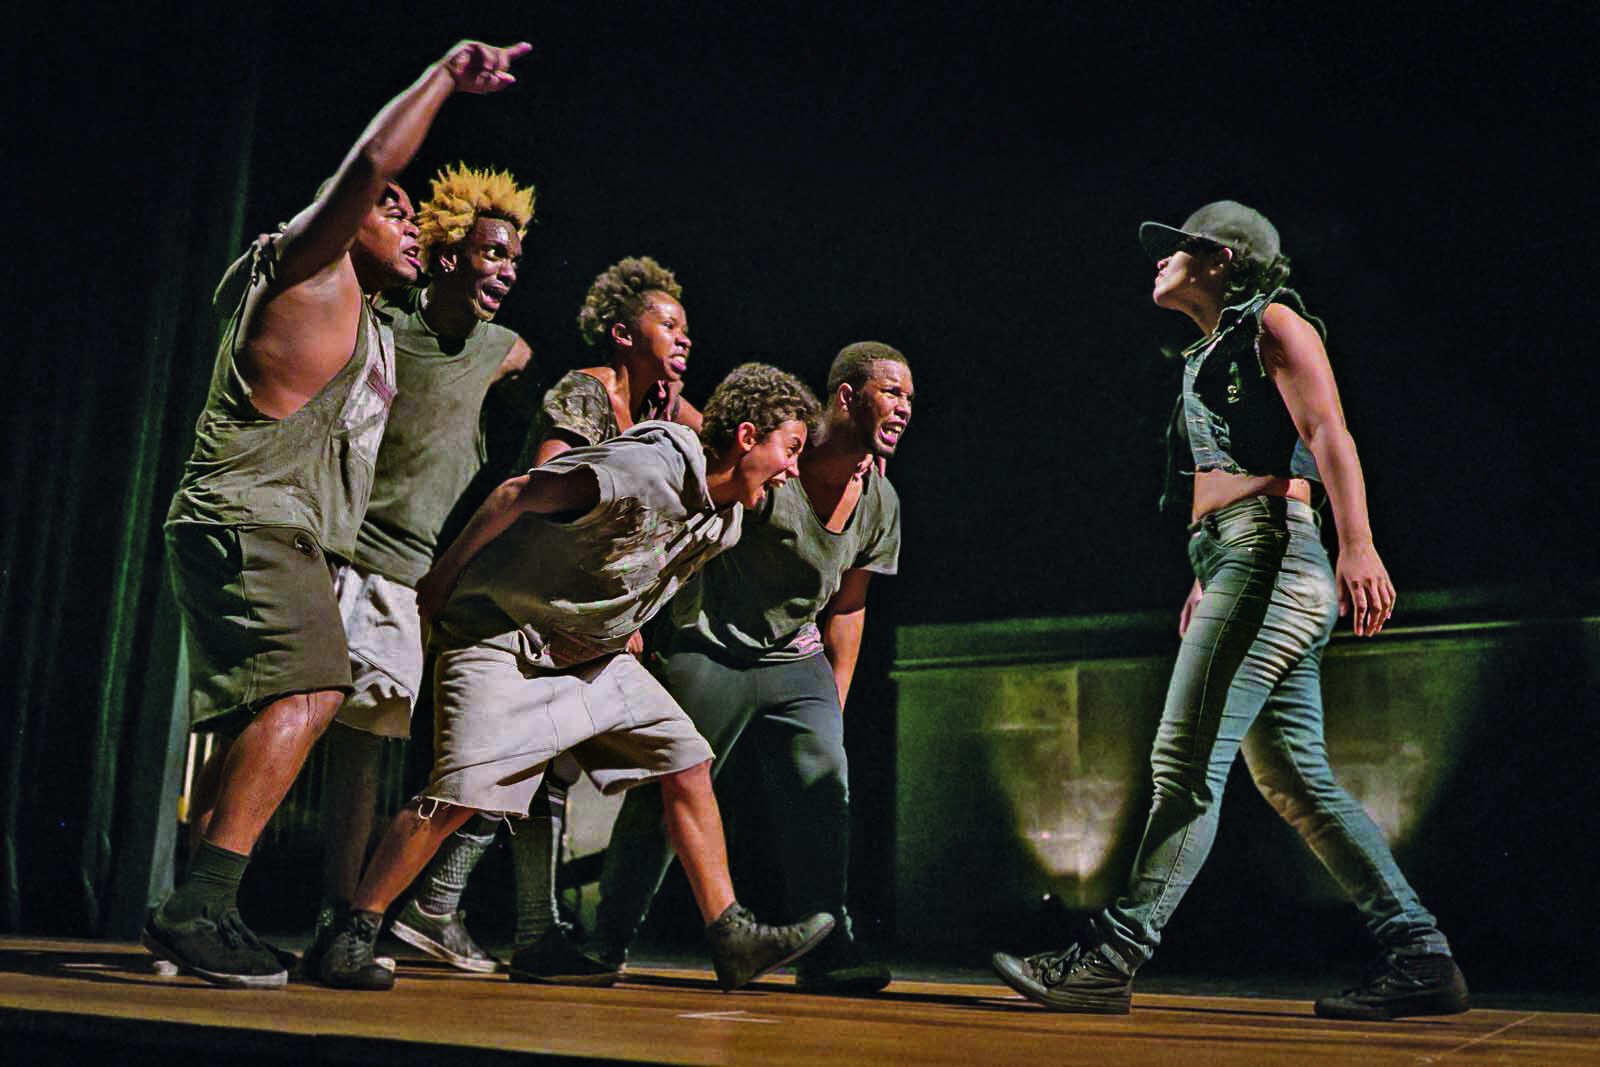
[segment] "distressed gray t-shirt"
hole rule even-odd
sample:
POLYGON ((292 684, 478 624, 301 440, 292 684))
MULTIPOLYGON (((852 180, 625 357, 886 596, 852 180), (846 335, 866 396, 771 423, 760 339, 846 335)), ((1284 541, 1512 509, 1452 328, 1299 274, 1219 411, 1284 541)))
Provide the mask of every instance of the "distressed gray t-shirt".
POLYGON ((860 569, 883 574, 896 573, 900 546, 900 503, 887 478, 869 470, 854 512, 840 533, 829 531, 816 513, 799 479, 788 480, 745 517, 743 534, 737 546, 717 558, 686 586, 668 609, 677 644, 680 638, 714 647, 741 663, 781 662, 805 658, 823 650, 816 618, 838 591, 845 570, 860 569))
POLYGON ((599 486, 599 502, 589 513, 568 522, 533 514, 522 515, 469 563, 433 628, 433 645, 448 648, 480 643, 520 652, 544 666, 554 666, 545 648, 547 636, 559 635, 590 647, 595 656, 618 650, 704 563, 739 540, 743 507, 737 504, 718 511, 707 493, 704 452, 695 432, 681 425, 654 421, 642 423, 603 444, 568 450, 538 469, 546 472, 591 469, 599 486))

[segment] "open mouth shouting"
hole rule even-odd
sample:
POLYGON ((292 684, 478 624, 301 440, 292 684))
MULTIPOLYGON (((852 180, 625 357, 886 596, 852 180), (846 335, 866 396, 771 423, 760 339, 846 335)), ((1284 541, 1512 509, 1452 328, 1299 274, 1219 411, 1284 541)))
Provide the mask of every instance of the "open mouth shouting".
POLYGON ((509 286, 497 281, 484 284, 480 289, 480 301, 484 307, 490 310, 497 310, 510 291, 509 286))

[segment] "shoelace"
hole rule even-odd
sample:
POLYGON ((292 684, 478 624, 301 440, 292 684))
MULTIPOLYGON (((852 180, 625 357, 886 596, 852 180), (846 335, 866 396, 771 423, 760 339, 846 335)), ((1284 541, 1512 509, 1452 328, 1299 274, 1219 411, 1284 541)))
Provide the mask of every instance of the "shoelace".
POLYGON ((777 927, 757 921, 752 913, 742 908, 734 917, 734 922, 729 925, 733 928, 746 931, 750 936, 757 938, 778 937, 788 946, 797 945, 802 938, 802 931, 794 927, 777 927))
POLYGON ((1044 985, 1052 987, 1059 985, 1075 970, 1087 962, 1086 955, 1078 944, 1062 951, 1041 953, 1028 957, 1024 960, 1040 977, 1044 985))
POLYGON ((1380 993, 1414 989, 1424 984, 1421 980, 1407 972, 1396 955, 1392 953, 1385 953, 1369 965, 1361 983, 1343 992, 1345 996, 1371 992, 1380 993))
POLYGON ((254 949, 260 948, 260 942, 244 923, 240 914, 236 909, 231 909, 225 913, 217 924, 218 933, 226 946, 231 949, 246 947, 254 949))
POLYGON ((376 930, 375 926, 371 921, 364 918, 355 918, 351 922, 346 932, 349 936, 338 938, 343 952, 345 965, 352 968, 358 964, 370 962, 371 958, 370 945, 375 938, 376 930))

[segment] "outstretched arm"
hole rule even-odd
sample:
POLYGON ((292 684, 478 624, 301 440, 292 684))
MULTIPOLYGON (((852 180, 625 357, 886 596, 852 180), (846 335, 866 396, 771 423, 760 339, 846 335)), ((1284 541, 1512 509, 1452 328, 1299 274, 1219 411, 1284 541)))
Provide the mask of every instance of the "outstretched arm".
POLYGON ((523 514, 586 514, 598 504, 600 498, 598 482, 593 471, 586 467, 559 472, 537 471, 504 482, 493 491, 468 522, 456 539, 417 584, 418 612, 426 623, 437 615, 455 587, 463 570, 483 548, 503 533, 523 514))
POLYGON ((445 100, 455 92, 491 93, 515 82, 509 71, 510 64, 532 49, 526 42, 502 49, 470 40, 455 45, 443 58, 429 67, 413 84, 389 102, 370 123, 316 201, 296 215, 279 241, 278 256, 279 286, 286 288, 313 276, 340 259, 353 240, 364 219, 383 192, 412 159, 445 100))
POLYGON ((872 572, 862 569, 850 569, 843 574, 839 590, 829 602, 819 619, 824 652, 831 665, 842 710, 846 702, 858 658, 864 626, 866 595, 872 572))
POLYGON ((1395 588, 1374 546, 1368 514, 1364 479, 1354 441, 1347 428, 1334 376, 1319 334, 1306 320, 1285 305, 1272 304, 1263 315, 1262 355, 1266 366, 1286 404, 1301 437, 1315 459, 1332 507, 1340 543, 1336 571, 1341 614, 1352 613, 1357 636, 1375 636, 1391 615, 1396 599, 1395 588))

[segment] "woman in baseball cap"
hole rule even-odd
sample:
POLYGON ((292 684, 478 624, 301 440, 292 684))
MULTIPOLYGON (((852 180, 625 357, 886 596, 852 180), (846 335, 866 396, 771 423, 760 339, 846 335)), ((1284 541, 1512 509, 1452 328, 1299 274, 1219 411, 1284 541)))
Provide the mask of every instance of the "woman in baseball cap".
POLYGON ((1179 227, 1145 221, 1139 239, 1157 265, 1152 302, 1193 319, 1202 336, 1184 351, 1184 383, 1168 438, 1174 467, 1191 480, 1189 554, 1197 579, 1179 617, 1182 641, 1152 758, 1155 797, 1126 893, 1094 917, 1089 935, 1066 950, 1022 958, 996 953, 993 967, 1012 988, 1047 1007, 1069 1012, 1126 1013, 1130 1007, 1132 974, 1153 955, 1165 925, 1211 850, 1227 771, 1240 750, 1260 791, 1303 838, 1353 901, 1384 953, 1364 985, 1315 1002, 1318 1016, 1369 1019, 1465 1012, 1468 992, 1446 939, 1401 873, 1379 828, 1332 777, 1324 745, 1320 669, 1322 652, 1340 615, 1350 614, 1358 637, 1378 634, 1396 604, 1394 587, 1373 544, 1361 469, 1324 344, 1327 331, 1286 284, 1290 270, 1275 227, 1260 212, 1226 199, 1200 207, 1179 227), (1338 565, 1332 567, 1320 539, 1314 492, 1328 501, 1339 534, 1338 565))

